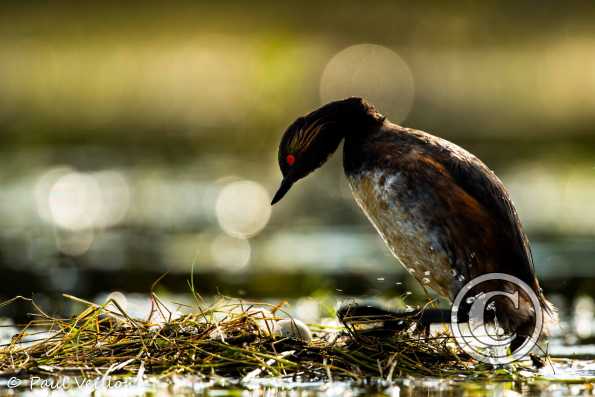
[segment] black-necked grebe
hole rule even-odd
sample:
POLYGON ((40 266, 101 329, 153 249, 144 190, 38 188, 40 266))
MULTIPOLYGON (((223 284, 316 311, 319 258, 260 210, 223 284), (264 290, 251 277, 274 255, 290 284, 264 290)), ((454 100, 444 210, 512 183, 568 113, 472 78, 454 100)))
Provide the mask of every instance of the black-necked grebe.
MULTIPOLYGON (((272 202, 276 203, 286 194, 293 184, 322 165, 344 140, 344 170, 356 201, 396 257, 419 282, 451 300, 468 281, 483 274, 497 272, 515 276, 530 286, 547 312, 553 310, 544 297, 535 274, 529 243, 507 190, 497 176, 478 158, 455 144, 427 133, 393 124, 361 98, 350 98, 328 104, 293 122, 284 134, 279 147, 279 164, 284 178, 272 202)), ((520 307, 516 308, 510 299, 495 300, 497 323, 507 331, 523 335, 530 333, 535 323, 535 312, 525 293, 520 296, 520 307)), ((504 282, 497 286, 509 291, 512 287, 504 282)))

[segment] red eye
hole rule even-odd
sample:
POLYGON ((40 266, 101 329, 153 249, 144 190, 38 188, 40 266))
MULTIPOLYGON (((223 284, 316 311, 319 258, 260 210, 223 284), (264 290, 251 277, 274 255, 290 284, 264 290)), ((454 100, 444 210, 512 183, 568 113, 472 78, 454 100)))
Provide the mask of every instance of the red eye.
POLYGON ((292 166, 295 162, 295 156, 291 154, 290 154, 286 156, 286 161, 289 166, 292 166))

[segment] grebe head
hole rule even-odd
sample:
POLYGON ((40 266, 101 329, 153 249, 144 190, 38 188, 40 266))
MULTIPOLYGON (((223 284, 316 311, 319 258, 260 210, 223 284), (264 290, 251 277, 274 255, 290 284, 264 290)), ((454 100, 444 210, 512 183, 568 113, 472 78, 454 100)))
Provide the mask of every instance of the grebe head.
POLYGON ((352 97, 339 101, 331 102, 312 112, 295 120, 286 130, 281 140, 278 155, 279 164, 283 177, 282 183, 272 201, 272 205, 281 200, 294 183, 306 176, 326 162, 330 155, 335 152, 341 141, 346 135, 365 126, 366 123, 383 121, 384 117, 375 112, 374 108, 361 98, 352 97))

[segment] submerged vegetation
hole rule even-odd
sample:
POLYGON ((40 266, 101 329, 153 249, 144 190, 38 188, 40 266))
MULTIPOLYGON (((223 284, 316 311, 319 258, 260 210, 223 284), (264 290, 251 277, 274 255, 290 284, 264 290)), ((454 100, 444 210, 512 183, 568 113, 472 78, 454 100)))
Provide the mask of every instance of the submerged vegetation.
POLYGON ((196 293, 197 304, 190 313, 176 318, 157 295, 153 293, 151 314, 144 320, 132 318, 112 299, 100 305, 68 295, 64 298, 83 304, 85 308, 77 315, 70 318, 56 318, 47 314, 32 301, 35 312, 31 321, 5 345, 0 346, 0 376, 24 375, 59 376, 155 375, 164 377, 177 374, 250 380, 256 377, 271 376, 303 381, 377 378, 389 380, 407 375, 420 376, 495 378, 502 377, 509 378, 515 375, 511 369, 496 371, 490 366, 475 362, 459 350, 447 331, 429 337, 415 331, 415 317, 404 318, 401 330, 383 334, 364 331, 361 323, 338 326, 310 325, 314 337, 309 342, 279 335, 274 329, 277 319, 289 317, 283 309, 283 304, 275 305, 255 303, 224 297, 208 305, 196 293))

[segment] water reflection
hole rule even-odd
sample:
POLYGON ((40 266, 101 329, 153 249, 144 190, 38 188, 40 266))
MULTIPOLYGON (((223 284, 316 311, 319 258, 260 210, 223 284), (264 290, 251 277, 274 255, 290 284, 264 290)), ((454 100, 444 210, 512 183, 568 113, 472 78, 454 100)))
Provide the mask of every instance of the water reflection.
MULTIPOLYGON (((74 166, 57 166, 46 162, 46 154, 27 156, 36 167, 4 182, 0 199, 0 212, 4 226, 0 231, 0 267, 17 269, 34 273, 74 263, 84 268, 108 269, 131 268, 140 263, 147 272, 169 269, 188 273, 192 263, 198 263, 201 270, 268 270, 281 273, 308 271, 322 274, 332 272, 375 272, 379 274, 402 274, 402 270, 347 198, 330 195, 328 188, 318 188, 345 182, 332 182, 341 171, 329 170, 330 175, 320 174, 322 183, 305 184, 287 206, 275 208, 275 217, 271 218, 270 198, 264 182, 255 182, 261 164, 249 164, 244 167, 245 178, 227 178, 231 164, 214 169, 210 159, 195 160, 173 166, 157 162, 152 166, 97 167, 83 171, 74 166), (323 196, 325 200, 307 200, 303 198, 323 196), (250 239, 249 243, 238 243, 233 239, 250 239), (218 237, 222 232, 231 238, 218 237)), ((583 279, 585 287, 595 274, 591 265, 595 247, 589 234, 593 227, 591 204, 577 193, 565 194, 563 202, 559 200, 561 187, 578 191, 583 186, 590 186, 591 177, 567 179, 564 172, 558 173, 533 170, 528 175, 524 172, 505 174, 531 237, 537 270, 547 287, 549 279, 554 289, 563 288, 573 293, 577 286, 569 283, 574 276, 583 279), (564 283, 555 282, 560 277, 566 279, 564 283)), ((269 186, 272 190, 279 181, 273 160, 269 186)), ((18 156, 7 155, 7 172, 18 156)), ((588 295, 592 293, 587 286, 583 291, 588 295)))
MULTIPOLYGON (((81 379, 54 380, 46 385, 56 385, 51 395, 58 396, 128 396, 147 395, 174 396, 261 396, 282 397, 305 396, 318 397, 353 396, 384 396, 388 397, 413 396, 427 397, 432 396, 491 397, 539 396, 544 397, 593 396, 592 384, 588 383, 582 384, 560 381, 524 383, 510 382, 496 382, 478 383, 468 380, 451 380, 427 378, 423 379, 399 379, 392 382, 379 381, 359 382, 303 382, 277 378, 269 379, 256 379, 248 383, 240 383, 234 380, 221 378, 208 381, 193 377, 173 376, 168 383, 152 378, 122 380, 115 378, 97 382, 81 379), (75 387, 77 382, 88 386, 79 388, 75 387)), ((27 385, 6 394, 0 390, 0 396, 19 396, 26 397, 47 395, 48 390, 43 390, 39 387, 31 389, 27 385)), ((0 387, 6 384, 7 380, 0 380, 0 387)), ((38 386, 42 381, 36 381, 38 386)))

